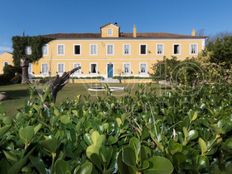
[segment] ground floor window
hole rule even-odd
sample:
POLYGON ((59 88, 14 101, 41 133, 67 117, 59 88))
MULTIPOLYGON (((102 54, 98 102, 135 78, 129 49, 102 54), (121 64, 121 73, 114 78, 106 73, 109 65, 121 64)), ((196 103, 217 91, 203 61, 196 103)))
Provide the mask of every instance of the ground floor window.
POLYGON ((58 73, 60 74, 64 73, 64 64, 60 63, 62 64, 58 64, 58 73))
POLYGON ((142 74, 146 74, 147 72, 147 64, 143 63, 141 63, 140 66, 140 73, 142 74))
POLYGON ((28 69, 28 73, 31 74, 32 74, 32 63, 29 63, 28 69))
POLYGON ((130 63, 124 63, 123 68, 123 70, 124 74, 131 74, 131 68, 130 63))
POLYGON ((97 73, 97 64, 96 63, 92 63, 91 65, 90 63, 90 73, 95 74, 97 73))
MULTIPOLYGON (((73 66, 73 68, 81 67, 80 63, 75 63, 73 66)), ((73 73, 76 75, 81 74, 81 69, 80 69, 76 71, 73 73)))
POLYGON ((42 65, 41 72, 41 73, 45 75, 48 74, 48 64, 42 64, 41 67, 42 65))

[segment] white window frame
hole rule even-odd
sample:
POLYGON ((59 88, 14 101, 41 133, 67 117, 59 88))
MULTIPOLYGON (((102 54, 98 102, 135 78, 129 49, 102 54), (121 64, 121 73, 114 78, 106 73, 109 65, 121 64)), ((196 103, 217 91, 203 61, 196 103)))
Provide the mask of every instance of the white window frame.
POLYGON ((139 55, 143 55, 141 56, 146 55, 147 55, 148 51, 148 47, 147 44, 139 44, 139 55), (141 46, 144 45, 146 46, 146 53, 145 54, 141 54, 141 46))
POLYGON ((49 64, 47 63, 42 63, 41 66, 41 75, 46 76, 50 75, 49 74, 49 64), (47 72, 43 73, 42 71, 43 69, 43 65, 47 64, 45 65, 47 65, 47 72))
POLYGON ((64 56, 65 54, 65 45, 63 44, 57 44, 57 56, 64 56), (59 46, 63 46, 63 54, 59 54, 59 46))
POLYGON ((182 49, 182 45, 178 43, 174 43, 172 47, 173 50, 172 51, 173 55, 181 55, 182 49), (178 54, 175 54, 174 51, 175 50, 174 47, 175 45, 179 45, 180 49, 178 54))
POLYGON ((29 63, 28 69, 28 74, 32 74, 33 72, 33 64, 31 63, 29 63), (30 65, 31 67, 31 69, 29 69, 30 65), (30 70, 32 71, 29 71, 30 70))
POLYGON ((131 76, 132 69, 131 68, 131 63, 129 62, 123 62, 123 69, 122 67, 123 71, 123 75, 127 76, 131 76), (124 68, 126 64, 129 64, 129 72, 127 73, 125 73, 125 69, 124 68))
POLYGON ((44 56, 48 56, 49 52, 48 54, 49 50, 48 48, 49 48, 48 44, 45 44, 42 48, 43 57, 44 56), (44 55, 44 47, 46 47, 47 51, 46 55, 45 53, 44 55))
POLYGON ((82 51, 81 50, 82 46, 81 48, 81 44, 74 44, 73 47, 73 55, 78 56, 80 56, 82 51), (80 48, 80 54, 75 54, 75 46, 79 46, 80 48))
MULTIPOLYGON (((83 74, 81 72, 82 68, 80 69, 79 70, 74 72, 73 75, 75 76, 83 74)), ((75 62, 77 63, 73 63, 73 68, 75 68, 75 65, 79 64, 80 68, 81 67, 81 63, 75 62)))
POLYGON ((91 75, 97 75, 98 73, 98 63, 94 62, 91 62, 89 65, 89 71, 91 75), (91 66, 92 64, 96 64, 96 73, 92 73, 91 70, 91 66))
POLYGON ((109 56, 113 56, 114 54, 114 44, 106 44, 106 55, 109 56), (109 46, 112 45, 112 54, 108 54, 108 46, 109 46))
POLYGON ((108 77, 108 64, 113 64, 113 76, 114 78, 115 70, 114 66, 115 64, 111 62, 107 62, 106 65, 106 77, 108 77))
POLYGON ((164 44, 160 43, 157 43, 156 46, 156 55, 164 55, 164 44), (163 47, 162 52, 161 54, 159 53, 158 53, 158 45, 162 45, 162 49, 163 47))
POLYGON ((98 45, 96 44, 90 44, 89 47, 89 55, 93 56, 98 55, 98 45), (96 53, 94 54, 91 53, 92 49, 91 51, 92 46, 96 45, 94 46, 96 46, 96 53))
POLYGON ((147 75, 148 73, 148 64, 144 62, 140 62, 139 65, 139 74, 142 75, 147 75), (141 65, 143 64, 147 65, 146 66, 145 72, 141 72, 141 65))
POLYGON ((192 55, 198 55, 198 44, 196 43, 190 43, 189 46, 189 54, 192 55), (191 50, 192 45, 196 45, 196 53, 192 53, 192 48, 191 50))
POLYGON ((57 72, 59 75, 63 75, 63 74, 65 71, 65 64, 63 63, 57 63, 57 72), (63 72, 59 72, 59 65, 63 65, 63 72))
POLYGON ((25 54, 28 55, 32 55, 32 47, 30 46, 26 46, 25 50, 25 54))
POLYGON ((111 28, 110 27, 107 31, 107 35, 109 36, 113 36, 113 29, 111 28), (110 31, 112 32, 109 32, 110 31))
POLYGON ((131 44, 123 44, 123 55, 128 56, 126 55, 131 55, 131 44), (129 53, 127 54, 125 54, 125 46, 128 45, 129 47, 129 53))

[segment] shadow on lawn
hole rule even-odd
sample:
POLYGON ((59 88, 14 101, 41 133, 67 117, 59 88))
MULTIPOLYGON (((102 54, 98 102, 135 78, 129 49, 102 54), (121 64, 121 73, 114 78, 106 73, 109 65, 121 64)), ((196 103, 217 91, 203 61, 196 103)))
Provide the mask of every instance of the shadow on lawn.
POLYGON ((29 95, 29 91, 26 89, 20 89, 18 90, 8 90, 0 91, 1 92, 6 92, 7 96, 7 99, 5 100, 13 100, 27 97, 29 95))

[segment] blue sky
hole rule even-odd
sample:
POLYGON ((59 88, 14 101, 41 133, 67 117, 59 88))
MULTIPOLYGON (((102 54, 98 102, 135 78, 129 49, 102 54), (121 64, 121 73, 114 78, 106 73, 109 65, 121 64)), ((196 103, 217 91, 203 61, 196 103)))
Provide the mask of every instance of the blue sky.
POLYGON ((131 32, 132 30, 133 24, 136 24, 138 32, 166 32, 186 34, 191 33, 192 28, 196 28, 196 30, 200 30, 204 29, 206 35, 213 35, 222 32, 232 32, 232 15, 231 11, 232 7, 232 0, 0 0, 0 52, 11 49, 11 37, 15 35, 22 35, 23 31, 27 35, 34 35, 61 32, 98 32, 100 26, 110 22, 117 22, 121 27, 121 31, 126 32, 131 32))

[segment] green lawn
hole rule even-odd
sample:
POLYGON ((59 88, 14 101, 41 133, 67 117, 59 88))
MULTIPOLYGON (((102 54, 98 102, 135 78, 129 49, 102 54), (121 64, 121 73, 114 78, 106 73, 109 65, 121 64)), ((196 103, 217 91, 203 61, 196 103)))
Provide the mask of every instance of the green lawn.
MULTIPOLYGON (((6 92, 9 98, 10 99, 0 102, 0 112, 5 112, 7 116, 8 115, 10 116, 14 116, 17 110, 18 109, 22 107, 27 100, 29 93, 29 85, 15 84, 17 85, 12 85, 0 86, 0 92, 4 91, 5 92, 6 92)), ((81 95, 90 95, 92 99, 96 98, 96 96, 104 96, 106 92, 89 92, 88 89, 91 86, 98 86, 101 84, 68 84, 58 93, 57 100, 57 104, 59 104, 63 101, 67 99, 74 99, 76 96, 81 95)), ((114 95, 118 97, 125 95, 127 92, 127 90, 131 90, 132 95, 137 88, 138 90, 138 84, 109 84, 109 86, 124 86, 126 90, 124 91, 113 92, 113 96, 114 95)), ((160 93, 160 90, 159 85, 155 84, 151 84, 156 87, 157 87, 157 92, 160 93)))

